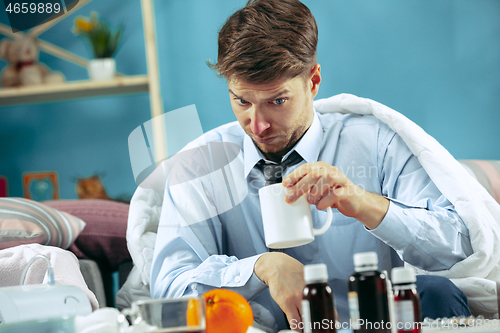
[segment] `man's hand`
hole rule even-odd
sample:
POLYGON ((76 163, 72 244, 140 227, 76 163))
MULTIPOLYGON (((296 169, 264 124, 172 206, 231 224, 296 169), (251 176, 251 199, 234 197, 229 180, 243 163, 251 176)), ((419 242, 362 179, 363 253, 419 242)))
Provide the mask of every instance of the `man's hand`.
POLYGON ((254 265, 254 272, 259 279, 266 283, 269 288, 271 296, 284 312, 289 323, 294 319, 299 323, 301 320, 301 310, 302 292, 305 285, 303 269, 304 266, 297 260, 281 252, 270 252, 261 256, 254 265))
POLYGON ((380 196, 366 191, 355 184, 337 168, 325 162, 305 163, 298 167, 283 180, 283 185, 288 188, 288 193, 286 199, 289 203, 296 201, 299 197, 305 194, 309 203, 316 205, 318 210, 323 210, 329 207, 336 208, 344 215, 355 218, 362 223, 369 229, 374 229, 379 225, 385 216, 389 207, 389 200, 380 196))

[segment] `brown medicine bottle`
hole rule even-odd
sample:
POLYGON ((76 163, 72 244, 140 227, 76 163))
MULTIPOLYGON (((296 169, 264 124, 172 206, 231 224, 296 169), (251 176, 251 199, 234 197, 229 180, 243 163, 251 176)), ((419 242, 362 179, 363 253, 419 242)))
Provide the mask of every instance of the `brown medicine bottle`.
POLYGON ((363 253, 357 253, 353 256, 355 268, 355 273, 350 276, 348 284, 348 300, 350 315, 350 324, 355 333, 390 333, 392 326, 390 320, 387 290, 386 274, 378 271, 378 258, 376 252, 365 252, 363 253))
POLYGON ((410 268, 398 267, 392 269, 391 275, 392 279, 394 294, 394 309, 395 317, 394 323, 398 332, 399 333, 421 333, 421 316, 420 299, 415 285, 416 279, 415 271, 410 268))
POLYGON ((328 278, 327 266, 323 264, 304 265, 304 278, 307 286, 303 289, 302 312, 303 333, 336 333, 335 322, 335 312, 333 291, 327 282, 328 278))

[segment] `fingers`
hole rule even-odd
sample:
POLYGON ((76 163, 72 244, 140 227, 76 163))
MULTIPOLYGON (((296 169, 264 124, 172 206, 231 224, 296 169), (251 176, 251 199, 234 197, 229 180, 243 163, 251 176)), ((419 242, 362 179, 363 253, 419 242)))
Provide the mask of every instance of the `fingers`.
POLYGON ((321 179, 321 175, 318 175, 312 172, 308 172, 301 177, 295 184, 292 188, 289 188, 287 192, 286 201, 290 203, 293 202, 306 193, 308 193, 312 185, 313 187, 317 182, 320 177, 321 179))
POLYGON ((339 177, 331 172, 323 174, 314 185, 310 187, 307 199, 310 204, 316 205, 325 197, 332 194, 334 189, 340 187, 339 182, 339 177))
POLYGON ((336 168, 324 162, 307 163, 300 166, 287 176, 283 182, 283 185, 288 188, 286 201, 290 203, 295 201, 302 195, 307 194, 307 201, 311 204, 317 204, 320 200, 331 192, 331 189, 337 187, 337 185, 345 185, 346 181, 346 177, 336 168))
POLYGON ((323 210, 327 208, 327 207, 338 208, 339 200, 339 198, 343 197, 346 191, 346 188, 342 186, 338 185, 334 188, 329 187, 328 190, 324 191, 319 198, 314 203, 316 206, 318 210, 323 210))
MULTIPOLYGON (((300 322, 300 310, 302 299, 302 291, 305 285, 303 269, 303 265, 297 260, 283 253, 276 253, 276 255, 266 257, 266 259, 272 259, 272 266, 261 267, 271 272, 266 273, 268 277, 266 284, 268 284, 271 296, 285 313, 288 321, 297 323, 300 322)), ((257 273, 257 267, 254 267, 254 271, 257 273)), ((264 261, 266 264, 271 262, 264 261)), ((259 263, 260 258, 256 263, 259 263)), ((264 254, 261 258, 265 256, 264 254)))
POLYGON ((289 295, 287 298, 283 300, 282 309, 286 316, 286 318, 290 326, 291 327, 295 326, 302 321, 301 315, 302 293, 294 293, 293 295, 289 295))
POLYGON ((290 326, 296 326, 298 325, 293 325, 294 323, 296 324, 302 321, 301 316, 301 315, 298 308, 296 306, 295 308, 290 310, 291 311, 284 311, 287 319, 290 326))
POLYGON ((309 172, 309 168, 311 164, 312 163, 307 163, 302 165, 301 165, 289 174, 283 179, 282 183, 285 187, 289 187, 293 186, 303 177, 309 172))

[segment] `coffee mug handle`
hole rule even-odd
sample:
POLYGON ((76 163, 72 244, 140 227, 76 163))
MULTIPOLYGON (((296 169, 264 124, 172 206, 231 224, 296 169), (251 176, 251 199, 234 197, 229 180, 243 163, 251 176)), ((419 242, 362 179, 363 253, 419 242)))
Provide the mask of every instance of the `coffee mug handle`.
POLYGON ((318 229, 313 228, 313 235, 316 236, 324 234, 327 231, 331 224, 332 220, 332 211, 331 207, 327 207, 327 216, 326 221, 322 227, 318 229))

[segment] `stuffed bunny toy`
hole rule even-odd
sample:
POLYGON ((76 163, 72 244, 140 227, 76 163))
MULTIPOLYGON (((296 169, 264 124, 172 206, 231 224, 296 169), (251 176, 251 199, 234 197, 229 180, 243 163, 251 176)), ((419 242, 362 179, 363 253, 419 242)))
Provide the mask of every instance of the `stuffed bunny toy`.
POLYGON ((43 63, 38 63, 39 51, 36 41, 31 38, 25 38, 12 40, 5 38, 0 43, 0 57, 7 61, 7 65, 3 70, 0 77, 0 82, 3 87, 15 87, 42 84, 45 83, 61 83, 65 80, 63 75, 59 72, 52 72, 43 63))

